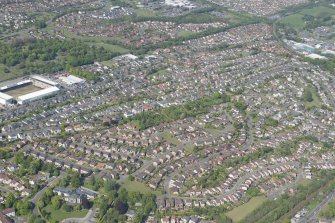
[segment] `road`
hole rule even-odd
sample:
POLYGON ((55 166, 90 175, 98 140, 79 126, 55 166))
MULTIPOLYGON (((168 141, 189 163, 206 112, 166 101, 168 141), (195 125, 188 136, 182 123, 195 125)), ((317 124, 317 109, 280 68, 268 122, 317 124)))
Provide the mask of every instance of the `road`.
POLYGON ((49 182, 48 183, 44 188, 36 193, 34 197, 29 200, 33 203, 34 203, 35 206, 33 211, 36 215, 37 213, 37 202, 38 200, 48 187, 49 187, 55 183, 62 178, 65 174, 64 172, 60 172, 60 175, 49 182))
POLYGON ((94 217, 96 210, 97 209, 93 208, 89 210, 87 214, 84 218, 71 218, 65 219, 62 221, 60 222, 65 223, 83 223, 96 222, 96 219, 95 221, 94 217))
POLYGON ((246 141, 243 146, 242 148, 244 151, 248 151, 250 148, 250 147, 253 143, 254 139, 252 129, 253 128, 252 123, 252 119, 250 115, 248 115, 247 120, 247 127, 248 125, 247 133, 247 137, 246 141))
POLYGON ((332 200, 335 198, 335 190, 334 190, 329 194, 312 210, 305 215, 299 222, 300 223, 307 223, 318 222, 317 219, 318 215, 322 209, 324 207, 332 200))
POLYGON ((296 188, 303 178, 303 170, 300 169, 296 180, 290 183, 284 185, 274 190, 267 194, 267 197, 270 199, 274 199, 278 197, 284 192, 288 189, 291 188, 296 188))

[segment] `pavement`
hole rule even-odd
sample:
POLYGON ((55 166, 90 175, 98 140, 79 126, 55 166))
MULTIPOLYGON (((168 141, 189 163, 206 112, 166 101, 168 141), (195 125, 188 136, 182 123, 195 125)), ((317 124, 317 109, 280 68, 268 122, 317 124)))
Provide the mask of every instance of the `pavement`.
POLYGON ((84 218, 72 218, 64 219, 64 220, 60 222, 63 223, 91 223, 89 222, 93 223, 97 221, 94 218, 94 217, 96 210, 97 209, 93 208, 91 209, 90 209, 84 218))

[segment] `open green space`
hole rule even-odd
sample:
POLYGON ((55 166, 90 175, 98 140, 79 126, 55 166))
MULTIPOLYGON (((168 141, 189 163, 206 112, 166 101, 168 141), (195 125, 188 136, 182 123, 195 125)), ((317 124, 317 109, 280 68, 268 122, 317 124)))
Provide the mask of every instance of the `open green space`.
POLYGON ((128 191, 144 193, 152 193, 158 195, 161 193, 159 191, 155 191, 143 183, 139 182, 134 180, 135 181, 131 181, 127 179, 121 182, 121 187, 125 188, 128 191))
POLYGON ((285 17, 283 20, 283 23, 290 26, 291 27, 297 29, 301 29, 305 28, 308 24, 307 25, 306 19, 310 20, 312 19, 308 17, 313 17, 317 19, 325 20, 326 16, 332 16, 333 20, 334 19, 335 11, 335 9, 330 7, 322 6, 319 6, 315 7, 303 9, 295 13, 285 17))
POLYGON ((5 65, 0 63, 0 81, 4 81, 17 78, 24 75, 22 71, 17 66, 9 68, 5 65))
POLYGON ((322 6, 318 6, 320 7, 316 7, 302 10, 300 13, 300 14, 307 15, 316 16, 314 17, 320 16, 324 14, 329 14, 334 15, 335 13, 335 9, 330 7, 322 6))
POLYGON ((110 60, 108 61, 104 61, 101 63, 111 68, 113 68, 117 65, 115 63, 110 60))
POLYGON ((305 179, 305 178, 301 180, 300 184, 304 186, 308 186, 311 182, 311 180, 307 179, 305 179))
POLYGON ((54 209, 51 204, 50 204, 43 208, 42 212, 45 211, 48 213, 50 213, 50 220, 53 220, 57 222, 63 220, 63 219, 72 218, 81 218, 85 217, 88 211, 89 210, 85 209, 79 211, 75 211, 67 212, 61 209, 57 210, 54 209))
POLYGON ((233 220, 233 222, 238 222, 242 220, 253 211, 262 205, 267 199, 264 195, 260 196, 259 196, 251 198, 248 202, 240 206, 239 206, 228 212, 227 211, 227 216, 233 220))
POLYGON ((177 145, 181 144, 181 142, 170 133, 168 132, 164 132, 162 135, 163 138, 167 143, 177 145))
POLYGON ((129 52, 129 50, 125 48, 118 45, 111 44, 102 42, 87 42, 87 44, 91 46, 102 47, 108 50, 122 54, 124 54, 128 52, 129 52))
POLYGON ((193 32, 185 30, 181 31, 178 33, 179 38, 180 37, 187 37, 193 34, 193 32))
POLYGON ((305 26, 304 20, 303 19, 303 15, 301 14, 293 14, 288 16, 283 19, 284 24, 288 25, 294 28, 299 29, 305 26))
POLYGON ((321 100, 320 99, 316 88, 309 86, 304 89, 304 104, 306 109, 309 109, 315 107, 320 108, 322 104, 321 100))
POLYGON ((145 9, 138 8, 134 9, 134 10, 137 15, 137 16, 144 17, 152 17, 156 16, 156 13, 153 11, 152 11, 145 9))

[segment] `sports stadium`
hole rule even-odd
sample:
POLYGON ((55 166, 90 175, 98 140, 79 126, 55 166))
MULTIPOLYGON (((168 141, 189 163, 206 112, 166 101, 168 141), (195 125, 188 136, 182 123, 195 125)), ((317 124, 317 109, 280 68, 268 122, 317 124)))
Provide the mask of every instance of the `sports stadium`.
POLYGON ((24 104, 55 94, 59 91, 59 84, 46 78, 39 76, 35 75, 23 80, 12 81, 0 87, 0 104, 5 105, 12 105, 17 103, 20 104, 24 104))

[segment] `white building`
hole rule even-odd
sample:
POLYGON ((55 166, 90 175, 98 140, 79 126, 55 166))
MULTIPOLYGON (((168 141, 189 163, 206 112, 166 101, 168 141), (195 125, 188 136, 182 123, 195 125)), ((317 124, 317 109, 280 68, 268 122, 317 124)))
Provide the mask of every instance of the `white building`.
POLYGON ((1 92, 0 93, 0 104, 7 105, 13 103, 14 98, 12 96, 5 94, 1 92))
POLYGON ((17 100, 19 104, 23 104, 40 99, 44 97, 49 96, 58 92, 59 90, 59 88, 54 86, 52 87, 51 87, 34 92, 30 93, 25 95, 19 96, 17 100))

